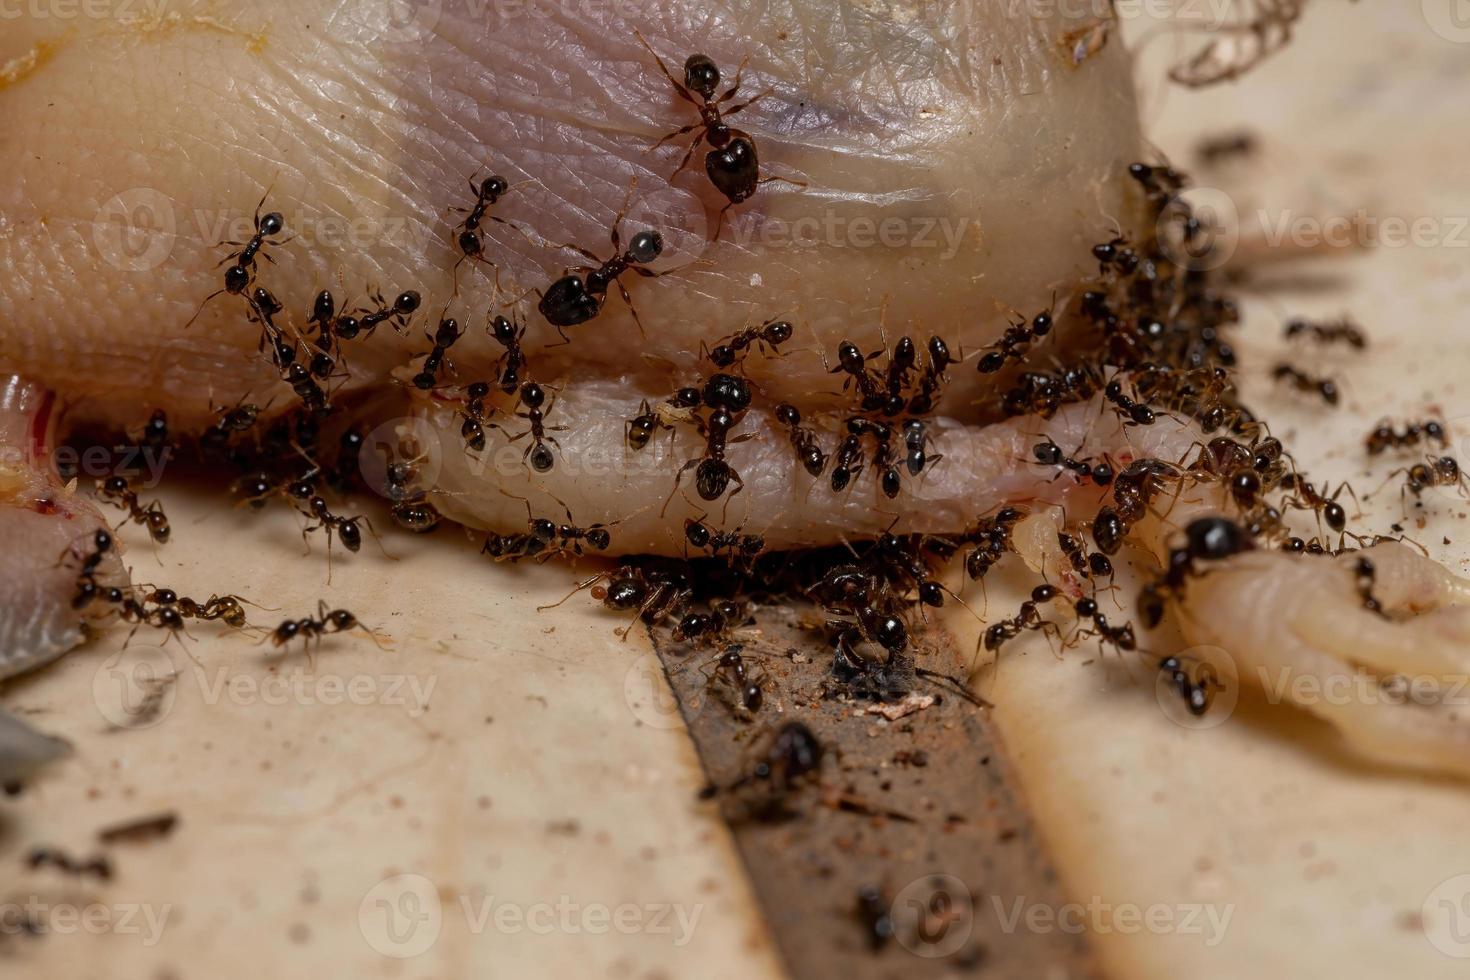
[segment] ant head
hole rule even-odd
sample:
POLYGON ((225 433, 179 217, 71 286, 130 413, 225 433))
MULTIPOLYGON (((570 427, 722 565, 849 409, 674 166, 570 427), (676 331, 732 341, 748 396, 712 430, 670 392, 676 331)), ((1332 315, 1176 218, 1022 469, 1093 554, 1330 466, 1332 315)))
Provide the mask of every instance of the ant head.
POLYGON ((611 542, 610 534, 606 529, 596 528, 588 531, 586 538, 587 542, 594 548, 598 550, 605 550, 609 547, 611 542))
POLYGON ((282 215, 276 212, 272 212, 265 215, 260 221, 259 230, 263 235, 269 236, 273 236, 278 234, 284 230, 284 220, 282 215))
POLYGON ((545 400, 545 390, 537 383, 529 381, 522 385, 520 392, 520 401, 529 409, 536 409, 541 407, 545 400))
POLYGON ((394 312, 402 316, 410 315, 418 309, 421 303, 421 295, 416 291, 409 290, 402 293, 394 300, 394 312))
POLYGON ((494 175, 488 177, 482 182, 479 192, 481 197, 492 202, 508 191, 508 183, 502 176, 494 175))
POLYGON ((721 74, 717 65, 710 57, 697 53, 689 56, 684 65, 684 83, 687 88, 697 93, 707 100, 712 98, 721 80, 721 74))
POLYGON ((794 332, 794 326, 787 320, 777 320, 766 324, 763 329, 762 336, 765 341, 773 345, 779 345, 790 339, 794 332))
POLYGON ((629 244, 627 254, 633 262, 646 265, 657 259, 663 251, 663 238, 658 232, 650 231, 644 231, 634 235, 629 244))

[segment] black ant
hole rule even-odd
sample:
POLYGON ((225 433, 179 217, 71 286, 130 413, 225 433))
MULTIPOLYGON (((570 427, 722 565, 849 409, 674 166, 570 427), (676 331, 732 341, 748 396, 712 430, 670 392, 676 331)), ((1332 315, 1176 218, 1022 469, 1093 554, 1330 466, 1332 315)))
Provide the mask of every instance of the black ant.
POLYGON ((1128 246, 1128 238, 1119 235, 1104 243, 1093 245, 1091 252, 1099 264, 1099 274, 1105 276, 1110 268, 1115 268, 1125 276, 1132 275, 1138 268, 1142 260, 1136 251, 1128 246))
POLYGON ((416 534, 426 534, 435 530, 443 520, 442 516, 428 500, 427 495, 423 490, 418 490, 395 502, 390 510, 390 515, 398 526, 416 534))
MULTIPOLYGON (((825 750, 821 742, 806 724, 798 721, 787 721, 779 727, 762 750, 757 762, 747 772, 725 788, 725 792, 732 792, 755 783, 767 784, 778 800, 819 775, 825 750)), ((700 799, 712 799, 721 791, 717 786, 709 785, 700 792, 700 799)))
POLYGON ((910 377, 918 366, 918 350, 911 337, 904 336, 894 345, 883 373, 883 388, 886 395, 885 414, 891 417, 902 413, 907 406, 903 393, 908 386, 910 377))
POLYGON ((765 540, 761 535, 741 534, 739 527, 734 531, 713 530, 701 520, 685 519, 685 538, 688 544, 707 552, 713 557, 719 557, 723 551, 734 566, 749 565, 765 550, 765 540))
MULTIPOLYGON (((603 572, 581 583, 559 603, 536 607, 540 611, 557 607, 581 591, 591 587, 591 596, 608 608, 620 612, 634 611, 645 623, 654 624, 684 607, 692 594, 683 575, 679 573, 666 573, 657 569, 645 569, 631 565, 622 565, 612 571, 603 572)), ((622 637, 626 641, 628 631, 622 630, 622 637)))
POLYGON ((75 876, 92 875, 103 881, 111 880, 113 872, 111 863, 105 855, 100 855, 84 861, 72 858, 65 852, 54 848, 36 847, 25 858, 25 866, 32 871, 45 866, 51 866, 64 873, 75 876))
MULTIPOLYGON (((875 470, 878 474, 879 484, 884 495, 890 499, 896 498, 901 489, 901 479, 897 457, 894 452, 892 426, 857 415, 846 420, 850 437, 872 436, 875 444, 872 462, 875 470)), ((853 465, 849 455, 848 467, 853 465)), ((834 479, 838 471, 834 469, 834 479)))
POLYGON ((1449 437, 1445 425, 1439 421, 1430 419, 1423 422, 1407 423, 1402 432, 1398 432, 1391 423, 1386 420, 1378 424, 1365 440, 1366 448, 1369 455, 1378 455, 1391 448, 1397 448, 1417 446, 1422 442, 1434 443, 1441 449, 1447 448, 1449 437))
POLYGON ((349 611, 344 609, 328 610, 325 601, 319 601, 317 615, 285 620, 266 636, 274 647, 284 647, 297 638, 304 638, 309 649, 311 639, 316 639, 319 645, 325 634, 345 632, 354 629, 361 629, 377 642, 377 637, 349 611))
POLYGON ((843 340, 837 349, 838 365, 828 371, 833 374, 840 373, 846 374, 842 389, 845 393, 854 382, 862 399, 862 407, 864 411, 877 411, 885 405, 886 399, 872 370, 867 367, 867 362, 882 352, 864 355, 854 342, 843 340))
POLYGON ((621 243, 620 225, 630 206, 636 178, 621 209, 616 217, 610 236, 614 254, 604 261, 588 250, 576 245, 561 246, 582 255, 595 264, 578 268, 553 282, 541 297, 538 308, 543 317, 557 329, 564 342, 569 342, 562 328, 584 324, 601 313, 609 287, 615 285, 642 333, 643 327, 630 295, 619 278, 626 272, 631 271, 643 277, 655 278, 664 274, 645 268, 663 253, 663 237, 656 231, 645 230, 634 235, 624 250, 621 243))
POLYGON ((1125 419, 1125 426, 1131 427, 1154 424, 1156 417, 1152 409, 1145 404, 1136 401, 1124 393, 1121 382, 1115 379, 1106 385, 1103 393, 1105 398, 1114 406, 1120 417, 1125 419))
POLYGON ((672 431, 673 427, 665 422, 659 412, 652 409, 648 401, 645 399, 640 402, 639 415, 627 421, 625 433, 628 446, 635 451, 640 451, 646 447, 656 431, 660 428, 672 431))
POLYGON ((1209 708, 1212 683, 1208 675, 1196 683, 1186 671, 1180 658, 1176 656, 1162 658, 1159 665, 1160 672, 1168 676, 1191 714, 1197 717, 1205 715, 1209 708))
POLYGON ((483 262, 496 268, 483 254, 484 246, 480 231, 481 225, 486 217, 503 224, 509 223, 497 216, 487 215, 489 211, 509 189, 508 181, 498 175, 490 175, 477 185, 472 177, 468 179, 469 188, 476 196, 476 203, 469 209, 454 207, 450 211, 467 215, 456 227, 456 243, 462 255, 454 267, 457 294, 459 265, 467 259, 483 262))
POLYGON ((80 555, 74 546, 69 547, 63 552, 62 559, 63 563, 68 557, 81 559, 77 580, 77 594, 73 600, 73 609, 82 609, 96 598, 102 590, 95 580, 96 572, 101 563, 115 548, 115 540, 110 532, 99 529, 92 535, 92 551, 80 555))
POLYGON ((1036 315, 1028 325, 1023 319, 1011 324, 1001 339, 988 347, 977 363, 978 373, 987 374, 998 372, 1009 360, 1021 360, 1029 353, 1032 343, 1048 335, 1054 327, 1053 315, 1047 311, 1036 315))
POLYGON ((326 392, 307 368, 293 362, 286 370, 283 379, 292 389, 296 396, 312 414, 324 415, 331 410, 326 392))
POLYGON ((1357 350, 1364 350, 1367 346, 1367 338, 1361 328, 1345 318, 1336 322, 1318 323, 1299 318, 1288 321, 1283 330, 1284 339, 1290 340, 1299 337, 1310 337, 1323 344, 1342 342, 1357 350))
POLYGON ((798 459, 807 473, 813 477, 820 477, 826 467, 827 457, 818 445, 813 430, 803 426, 801 413, 796 407, 786 402, 776 405, 775 416, 777 422, 789 429, 789 437, 798 459))
POLYGON ((1209 443, 1201 448, 1199 456, 1189 468, 1194 471, 1203 472, 1225 483, 1234 502, 1245 512, 1254 511, 1263 501, 1262 495, 1268 483, 1256 465, 1255 455, 1251 450, 1232 439, 1223 436, 1211 439, 1209 443))
POLYGON ((143 445, 156 452, 161 452, 168 447, 170 435, 167 416, 163 409, 154 411, 143 427, 141 439, 143 445))
POLYGON ((339 438, 338 452, 328 476, 328 484, 340 492, 346 493, 355 485, 361 469, 361 450, 366 440, 365 434, 359 426, 353 426, 346 429, 339 438))
POLYGON ((496 410, 492 407, 486 407, 485 400, 490 396, 490 385, 485 382, 475 382, 466 387, 466 404, 460 413, 462 418, 461 435, 465 441, 467 449, 476 452, 482 452, 487 444, 484 426, 496 410))
POLYGON ((771 320, 758 327, 752 327, 733 334, 703 353, 718 368, 724 369, 733 366, 753 346, 758 344, 764 352, 770 353, 778 350, 781 345, 790 339, 794 331, 792 324, 784 320, 771 320))
POLYGON ((936 335, 931 337, 928 343, 928 360, 920 376, 917 391, 909 400, 907 411, 914 415, 926 415, 933 411, 935 399, 947 376, 947 368, 954 360, 947 344, 943 339, 936 335))
POLYGON ((759 712, 764 703, 764 676, 748 669, 741 645, 734 643, 724 650, 715 662, 711 682, 721 681, 724 689, 733 689, 732 707, 741 712, 752 715, 759 712))
POLYGON ((1297 492, 1291 502, 1301 509, 1309 509, 1317 512, 1334 532, 1344 532, 1347 518, 1345 509, 1335 500, 1345 488, 1352 494, 1351 487, 1345 482, 1341 483, 1329 498, 1317 491, 1312 484, 1294 473, 1288 473, 1282 479, 1280 485, 1284 490, 1297 492))
POLYGON ((448 364, 446 358, 449 348, 463 336, 463 332, 456 320, 452 318, 442 319, 434 335, 430 338, 434 346, 426 356, 420 371, 413 379, 413 383, 419 390, 430 390, 437 384, 439 374, 448 364))
POLYGON ((516 417, 528 420, 527 430, 509 439, 512 444, 529 436, 531 440, 523 454, 522 461, 529 459, 531 467, 537 472, 549 472, 554 466, 555 458, 547 443, 560 448, 556 439, 547 433, 566 430, 566 426, 547 427, 543 422, 555 404, 555 397, 547 404, 545 390, 536 382, 525 382, 521 387, 519 398, 526 411, 516 413, 516 417))
MULTIPOLYGON (((337 337, 343 340, 352 340, 361 335, 370 337, 380 324, 394 319, 396 331, 403 332, 407 330, 410 317, 419 309, 422 303, 421 295, 417 291, 409 290, 399 294, 390 306, 381 295, 376 293, 369 298, 378 306, 375 310, 359 311, 359 316, 346 315, 335 319, 333 329, 337 337)), ((318 297, 319 303, 323 296, 330 300, 330 294, 325 293, 318 297)))
POLYGON ((750 198, 762 183, 777 181, 798 184, 781 177, 761 177, 755 139, 747 133, 729 126, 725 119, 768 97, 769 91, 732 106, 723 106, 739 92, 745 61, 741 62, 732 86, 716 98, 716 91, 721 81, 721 72, 713 60, 706 55, 695 53, 685 60, 683 82, 678 81, 642 35, 635 32, 639 41, 651 54, 680 97, 696 107, 701 121, 674 130, 660 139, 653 148, 698 130, 679 166, 670 177, 670 181, 685 169, 701 144, 707 141, 711 149, 705 156, 705 167, 708 178, 729 203, 722 209, 712 240, 718 238, 726 211, 750 198))
POLYGON ((1156 581, 1144 587, 1138 598, 1138 611, 1147 629, 1153 629, 1163 620, 1166 597, 1182 598, 1190 576, 1201 573, 1197 563, 1219 561, 1252 549, 1254 545, 1247 531, 1234 521, 1221 516, 1194 519, 1186 528, 1184 545, 1170 550, 1164 574, 1156 581))
POLYGON ((606 551, 611 543, 611 536, 607 524, 595 523, 586 527, 577 526, 567 505, 559 500, 567 516, 567 523, 559 524, 547 518, 537 518, 533 516, 530 503, 526 500, 529 534, 545 548, 555 548, 556 552, 546 551, 543 560, 555 553, 583 555, 583 541, 589 548, 599 551, 606 551))
POLYGON ((1424 490, 1431 487, 1459 487, 1463 493, 1467 490, 1467 476, 1454 458, 1450 456, 1426 457, 1426 461, 1393 471, 1389 476, 1389 480, 1401 473, 1406 475, 1403 489, 1413 494, 1418 501, 1424 490))
POLYGON ((170 525, 160 502, 155 500, 145 507, 140 504, 136 492, 124 476, 113 476, 106 479, 99 491, 99 496, 113 503, 129 513, 129 520, 145 527, 155 544, 167 544, 171 533, 170 525))
POLYGON ((860 474, 865 465, 861 435, 849 433, 838 445, 833 455, 833 467, 830 481, 832 492, 838 493, 847 488, 854 478, 860 474))
POLYGON ((1012 550, 1012 532, 1016 524, 1026 516, 1026 512, 1014 507, 1004 507, 991 517, 983 519, 966 536, 966 540, 974 546, 965 559, 966 575, 973 581, 980 581, 997 562, 1008 552, 1012 550))
POLYGON ((1353 568, 1355 584, 1364 608, 1373 613, 1386 618, 1386 614, 1383 610, 1380 601, 1374 596, 1373 591, 1376 580, 1376 568, 1372 560, 1366 557, 1359 557, 1355 562, 1353 568))
POLYGON ((506 350, 498 366, 500 374, 498 383, 501 390, 507 394, 514 392, 521 383, 521 373, 527 364, 522 344, 526 328, 503 316, 498 315, 492 319, 490 327, 491 336, 506 350))
POLYGON ((685 472, 694 469, 697 492, 703 500, 714 501, 723 496, 733 482, 735 486, 731 498, 745 487, 739 474, 725 458, 728 445, 747 440, 753 436, 749 433, 731 439, 729 433, 743 419, 743 411, 736 411, 722 405, 713 409, 707 417, 697 416, 700 433, 706 440, 705 454, 685 463, 677 473, 674 488, 668 500, 673 498, 685 472))
POLYGON ((1128 170, 1129 176, 1142 186, 1151 204, 1160 209, 1175 199, 1184 188, 1186 183, 1184 175, 1168 165, 1151 165, 1141 162, 1134 162, 1129 165, 1128 170))
POLYGON ((251 403, 247 403, 242 400, 233 407, 216 409, 216 421, 206 428, 200 438, 201 447, 208 452, 222 451, 227 445, 232 435, 249 431, 258 423, 261 408, 251 403))
POLYGON ((1069 457, 1051 438, 1033 446, 1033 455, 1037 464, 1060 467, 1075 474, 1079 480, 1092 482, 1101 487, 1107 487, 1114 479, 1113 466, 1107 462, 1093 463, 1089 460, 1080 460, 1069 457))
POLYGON ((254 280, 257 257, 275 262, 264 250, 265 245, 276 247, 284 245, 286 241, 270 241, 271 237, 279 234, 285 230, 284 218, 280 213, 272 212, 262 216, 260 212, 269 191, 258 204, 253 221, 254 233, 247 242, 226 242, 221 244, 229 246, 240 246, 239 250, 226 257, 220 264, 231 263, 224 273, 223 288, 208 296, 186 326, 192 326, 209 302, 221 294, 242 295, 254 280))
POLYGON ((1280 363, 1273 368, 1272 375, 1277 382, 1285 381, 1300 392, 1318 394, 1327 405, 1335 407, 1339 404, 1340 394, 1336 381, 1330 378, 1320 378, 1314 377, 1287 363, 1280 363))
POLYGON ((1078 538, 1068 533, 1058 531, 1058 544, 1076 574, 1080 577, 1093 579, 1106 578, 1111 581, 1114 576, 1114 567, 1108 556, 1100 552, 1088 553, 1083 542, 1078 538))
POLYGON ((991 624, 980 639, 986 652, 997 653, 1005 643, 1019 636, 1026 630, 1037 630, 1053 634, 1060 638, 1060 631, 1056 624, 1043 618, 1039 607, 1056 599, 1061 594, 1054 586, 1044 584, 1034 588, 1030 598, 1022 603, 1016 616, 991 624))
POLYGON ((1250 132, 1238 132, 1204 138, 1199 142, 1194 153, 1201 164, 1208 165, 1215 165, 1232 158, 1246 158, 1254 155, 1259 148, 1257 138, 1250 132))
POLYGON ((1080 621, 1091 620, 1092 628, 1080 632, 1078 636, 1098 636, 1100 643, 1110 644, 1118 651, 1133 651, 1137 648, 1135 632, 1131 623, 1125 623, 1120 626, 1111 625, 1105 615, 1101 612, 1095 598, 1083 597, 1075 602, 1075 611, 1080 621))
POLYGON ((888 530, 876 540, 872 553, 892 575, 912 582, 920 605, 935 608, 943 607, 947 589, 931 577, 929 567, 920 556, 921 550, 937 551, 946 558, 953 553, 954 546, 949 542, 920 535, 898 536, 888 530))
POLYGON ((727 636, 730 631, 745 621, 747 615, 741 604, 733 600, 726 599, 711 603, 709 612, 691 612, 684 615, 673 631, 673 637, 677 642, 699 641, 708 642, 727 636))
MULTIPOLYGON (((219 620, 236 629, 243 629, 247 624, 242 597, 231 595, 220 596, 214 595, 202 603, 186 596, 181 597, 173 589, 155 588, 143 596, 142 603, 175 610, 181 617, 208 621, 219 620)), ((147 614, 134 601, 132 611, 135 618, 146 618, 147 614)))

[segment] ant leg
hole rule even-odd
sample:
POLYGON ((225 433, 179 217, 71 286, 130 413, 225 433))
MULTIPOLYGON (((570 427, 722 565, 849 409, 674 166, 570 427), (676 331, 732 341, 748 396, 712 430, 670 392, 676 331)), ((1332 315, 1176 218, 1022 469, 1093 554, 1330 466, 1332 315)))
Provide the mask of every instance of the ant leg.
POLYGON ((743 78, 743 72, 749 61, 749 57, 747 54, 739 63, 737 67, 737 72, 730 88, 720 95, 715 102, 717 106, 722 104, 736 94, 741 86, 743 78))
POLYGON ((203 301, 193 317, 185 325, 184 329, 188 329, 196 321, 210 301, 222 294, 227 290, 221 289, 211 294, 203 301))
POLYGON ((661 71, 674 87, 679 96, 697 107, 699 103, 687 89, 669 70, 664 62, 639 31, 635 30, 634 34, 638 41, 652 56, 658 65, 661 71))
POLYGON ((727 496, 722 511, 721 524, 724 525, 728 523, 728 508, 734 497, 744 489, 743 481, 738 474, 732 470, 731 473, 732 480, 735 484, 735 488, 727 496))
POLYGON ((647 334, 634 304, 628 291, 624 285, 619 281, 616 284, 620 294, 632 315, 639 330, 641 339, 647 340, 647 334))
MULTIPOLYGON (((660 148, 667 143, 680 137, 685 136, 694 131, 700 128, 700 124, 692 124, 670 132, 646 149, 644 153, 651 153, 660 148)), ((677 175, 678 171, 674 173, 677 175)))
POLYGON ((631 208, 633 198, 637 185, 637 178, 635 174, 630 180, 628 189, 622 206, 615 218, 610 235, 610 239, 615 251, 620 253, 622 249, 620 228, 622 222, 631 208))
POLYGON ((668 506, 674 496, 678 491, 681 479, 683 474, 691 469, 696 467, 702 462, 702 458, 695 458, 685 463, 677 473, 674 487, 660 512, 660 518, 664 517, 668 506))
MULTIPOLYGON (((764 100, 774 93, 774 87, 766 90, 746 101, 727 108, 721 109, 721 116, 729 116, 737 113, 764 100)), ((732 97, 737 89, 733 87, 727 93, 725 98, 732 97)))
POLYGON ((687 168, 694 154, 702 144, 706 138, 705 132, 701 131, 690 144, 685 154, 676 170, 670 175, 668 179, 670 183, 681 173, 687 168))

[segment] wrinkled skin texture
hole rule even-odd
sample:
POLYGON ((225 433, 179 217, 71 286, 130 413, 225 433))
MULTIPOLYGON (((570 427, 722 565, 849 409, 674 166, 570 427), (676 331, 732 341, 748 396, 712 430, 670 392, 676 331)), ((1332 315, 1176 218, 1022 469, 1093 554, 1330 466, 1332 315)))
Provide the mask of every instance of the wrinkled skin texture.
MULTIPOLYGON (((219 239, 246 238, 262 190, 296 237, 259 268, 297 327, 320 287, 357 306, 370 288, 421 290, 425 303, 407 338, 386 329, 348 346, 349 390, 403 391, 389 373, 429 347, 422 333, 448 307, 469 329, 450 357, 460 384, 486 375, 500 349, 483 333, 487 312, 520 297, 533 378, 572 385, 596 377, 628 386, 632 406, 687 382, 701 344, 778 315, 798 325, 786 358, 748 364, 769 403, 786 397, 806 409, 842 403, 824 363, 844 337, 870 352, 903 332, 972 352, 1004 330, 1012 308, 1032 316, 1088 272, 1088 246, 1129 224, 1139 205, 1119 176, 1140 147, 1126 52, 1114 42, 1077 67, 1057 47, 1069 20, 1013 14, 975 2, 875 5, 822 0, 754 5, 593 5, 581 20, 559 5, 424 4, 409 24, 385 22, 385 4, 265 2, 227 11, 203 3, 132 21, 17 22, 0 41, 0 61, 42 51, 37 68, 0 87, 8 184, 0 190, 0 368, 19 368, 75 399, 74 415, 136 425, 154 406, 168 408, 178 429, 201 423, 212 404, 291 399, 255 349, 259 334, 237 297, 219 296, 187 330, 185 324, 221 280, 219 239), (725 69, 722 91, 748 57, 740 98, 771 94, 730 121, 756 137, 764 172, 804 183, 769 183, 729 215, 719 243, 704 244, 724 199, 708 184, 700 155, 670 184, 687 140, 648 150, 661 135, 696 119, 633 34, 638 29, 680 77, 684 55, 699 49, 725 69), (535 312, 535 293, 581 257, 537 242, 574 242, 606 258, 609 230, 633 176, 639 181, 622 240, 650 224, 664 232, 663 279, 625 276, 648 337, 644 340, 615 288, 601 317, 568 331, 575 343, 540 353, 557 335, 535 312), (500 273, 465 262, 455 283, 454 207, 474 203, 466 180, 489 165, 513 186, 492 212, 529 230, 487 222, 486 249, 500 273)), ((525 510, 484 483, 444 485, 461 520, 513 528, 525 510)), ((945 413, 970 421, 985 380, 967 364, 952 369, 945 413)), ((557 437, 570 457, 605 435, 568 430, 557 437)), ((950 425, 946 452, 964 456, 971 431, 950 425)), ((813 526, 832 526, 830 501, 812 495, 813 526)), ((563 500, 578 493, 555 471, 540 482, 563 500)), ((612 516, 611 496, 584 517, 612 516)), ((646 535, 620 547, 651 547, 646 535)))

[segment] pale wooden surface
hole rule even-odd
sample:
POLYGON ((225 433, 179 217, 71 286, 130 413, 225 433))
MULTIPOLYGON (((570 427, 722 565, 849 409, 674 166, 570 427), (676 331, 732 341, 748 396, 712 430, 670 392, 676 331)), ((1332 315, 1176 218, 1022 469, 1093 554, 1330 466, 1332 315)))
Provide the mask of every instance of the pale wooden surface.
POLYGON ((328 640, 311 668, 299 654, 271 667, 264 646, 198 626, 187 653, 144 633, 124 652, 122 630, 4 691, 4 707, 75 743, 76 752, 4 809, 0 855, 6 883, 0 901, 47 900, 121 908, 141 904, 169 917, 158 944, 138 934, 65 935, 1 940, 13 966, 32 976, 573 976, 769 976, 777 971, 722 823, 697 799, 699 768, 644 635, 620 643, 612 631, 620 624, 584 596, 544 615, 532 607, 566 594, 574 573, 564 566, 492 567, 453 527, 425 540, 389 537, 397 562, 385 561, 368 542, 359 558, 336 561, 330 590, 321 542, 303 559, 297 522, 285 510, 256 519, 191 495, 166 496, 177 539, 154 559, 146 539, 127 533, 136 577, 174 585, 196 596, 231 590, 283 610, 251 613, 266 624, 315 611, 317 595, 350 608, 388 637, 384 651, 361 633, 328 640), (166 840, 115 849, 116 877, 109 885, 71 885, 53 872, 20 872, 24 849, 43 843, 90 855, 99 826, 171 808, 180 814, 180 827, 166 840), (402 873, 423 876, 439 890, 443 933, 421 954, 399 960, 380 952, 416 952, 432 933, 432 919, 386 942, 378 898, 407 903, 394 883, 367 897, 379 883, 402 873), (148 675, 178 674, 158 723, 128 731, 120 691, 148 675), (698 917, 686 938, 673 917, 625 935, 594 917, 622 906, 678 905, 698 917), (557 919, 549 935, 507 919, 474 932, 486 898, 490 907, 548 905, 557 919), (255 686, 284 676, 297 681, 286 689, 255 686), (557 902, 575 905, 565 929, 557 902))

